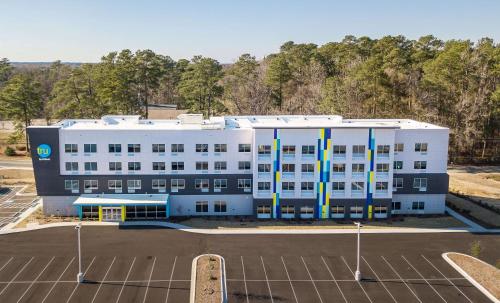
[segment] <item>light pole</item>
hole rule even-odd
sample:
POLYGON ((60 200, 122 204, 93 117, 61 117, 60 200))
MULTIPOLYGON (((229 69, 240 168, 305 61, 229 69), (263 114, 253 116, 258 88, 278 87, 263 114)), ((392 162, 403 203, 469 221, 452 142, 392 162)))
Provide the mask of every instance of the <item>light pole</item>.
POLYGON ((355 222, 355 225, 357 225, 357 265, 355 275, 355 280, 359 282, 361 280, 360 263, 360 233, 361 223, 359 222, 355 222))
POLYGON ((78 283, 82 283, 84 279, 84 277, 82 271, 81 251, 81 236, 80 238, 81 223, 78 223, 75 227, 76 231, 77 229, 78 241, 78 254, 79 268, 77 276, 77 281, 78 283))

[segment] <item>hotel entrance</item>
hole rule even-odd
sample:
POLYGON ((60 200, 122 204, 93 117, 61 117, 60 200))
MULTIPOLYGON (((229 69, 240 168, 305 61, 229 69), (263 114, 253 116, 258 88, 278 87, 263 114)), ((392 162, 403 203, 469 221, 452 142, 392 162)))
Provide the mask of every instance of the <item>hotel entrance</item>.
POLYGON ((122 208, 120 207, 102 207, 102 220, 105 221, 111 222, 116 221, 122 221, 122 208))

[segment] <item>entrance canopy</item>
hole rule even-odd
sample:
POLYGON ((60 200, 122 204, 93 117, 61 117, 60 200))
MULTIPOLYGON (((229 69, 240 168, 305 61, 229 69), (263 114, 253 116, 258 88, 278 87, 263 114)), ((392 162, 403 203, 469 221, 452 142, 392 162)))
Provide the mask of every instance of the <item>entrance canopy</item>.
POLYGON ((132 206, 145 205, 143 206, 152 205, 167 205, 169 196, 168 194, 96 194, 87 194, 79 196, 73 204, 75 206, 132 206))

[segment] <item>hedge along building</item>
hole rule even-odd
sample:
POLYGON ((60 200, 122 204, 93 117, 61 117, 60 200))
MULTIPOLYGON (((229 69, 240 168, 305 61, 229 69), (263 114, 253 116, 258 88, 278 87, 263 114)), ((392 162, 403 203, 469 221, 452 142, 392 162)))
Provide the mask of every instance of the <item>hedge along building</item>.
POLYGON ((28 128, 37 189, 43 200, 45 214, 78 215, 83 219, 118 221, 137 219, 164 219, 170 216, 225 215, 264 218, 385 218, 393 214, 437 214, 444 213, 448 181, 447 169, 448 129, 412 120, 348 120, 338 116, 249 116, 215 117, 205 121, 201 115, 184 115, 174 120, 143 120, 138 116, 105 116, 98 120, 65 120, 53 126, 33 126, 28 128))

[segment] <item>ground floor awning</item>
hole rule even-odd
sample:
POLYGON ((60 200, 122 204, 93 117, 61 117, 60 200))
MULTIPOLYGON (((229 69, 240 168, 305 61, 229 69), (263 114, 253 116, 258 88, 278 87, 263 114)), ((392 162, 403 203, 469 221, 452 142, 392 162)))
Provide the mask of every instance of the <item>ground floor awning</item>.
POLYGON ((73 204, 77 209, 80 219, 87 219, 103 221, 124 221, 127 219, 160 219, 169 217, 169 194, 86 194, 77 198, 73 204))

